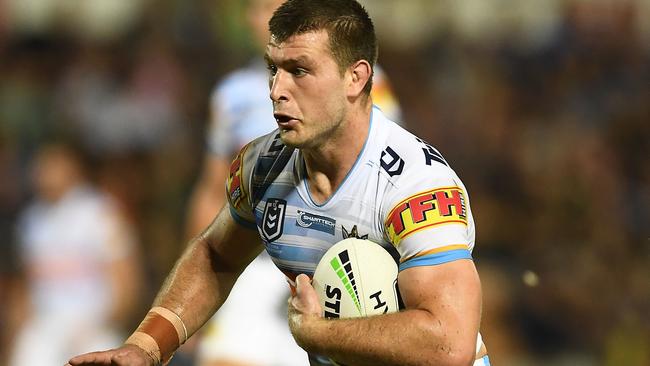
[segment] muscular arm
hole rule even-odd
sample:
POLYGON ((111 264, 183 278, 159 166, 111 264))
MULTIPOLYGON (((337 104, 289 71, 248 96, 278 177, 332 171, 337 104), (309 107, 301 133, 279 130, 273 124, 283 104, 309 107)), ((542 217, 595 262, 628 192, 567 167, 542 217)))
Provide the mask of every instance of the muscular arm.
POLYGON ((236 279, 249 263, 259 254, 262 249, 258 235, 256 231, 245 228, 234 221, 226 205, 208 228, 201 234, 191 241, 187 248, 170 273, 154 301, 154 306, 162 306, 176 313, 185 323, 189 336, 199 329, 225 301, 236 279))
POLYGON ((472 260, 459 260, 439 265, 408 268, 400 273, 398 280, 406 311, 366 318, 328 320, 320 317, 320 308, 315 292, 304 275, 299 278, 298 293, 292 300, 289 322, 297 342, 308 351, 326 355, 346 365, 471 365, 475 358, 475 348, 480 319, 481 299, 480 282, 472 260))

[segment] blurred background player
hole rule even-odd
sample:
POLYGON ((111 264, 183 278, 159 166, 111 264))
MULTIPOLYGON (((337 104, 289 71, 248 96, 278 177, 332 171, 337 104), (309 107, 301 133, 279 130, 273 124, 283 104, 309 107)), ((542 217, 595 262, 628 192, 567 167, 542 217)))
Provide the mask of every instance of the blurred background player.
POLYGON ((24 317, 21 328, 17 331, 9 366, 37 365, 42 366, 60 366, 63 360, 89 347, 110 348, 120 344, 124 335, 119 331, 128 323, 136 304, 142 284, 133 232, 111 198, 94 187, 85 177, 81 156, 75 148, 63 142, 49 142, 37 150, 32 165, 34 197, 21 215, 16 233, 23 280, 21 298, 14 297, 15 314, 22 311, 24 317))
MULTIPOLYGON (((269 95, 269 73, 260 54, 269 40, 268 21, 282 0, 251 0, 247 2, 246 17, 258 54, 248 65, 229 74, 215 87, 211 99, 210 122, 205 160, 202 175, 191 198, 188 223, 188 237, 194 236, 208 226, 225 202, 225 194, 222 187, 229 173, 230 162, 237 152, 248 142, 277 128, 269 95)), ((286 301, 289 296, 289 288, 284 277, 279 273, 266 253, 262 252, 247 268, 239 278, 226 302, 204 330, 199 346, 198 363, 203 366, 305 366, 308 362, 306 353, 298 347, 290 333, 286 320, 286 301)), ((400 108, 381 70, 375 69, 372 94, 374 102, 392 119, 400 120, 400 108)))

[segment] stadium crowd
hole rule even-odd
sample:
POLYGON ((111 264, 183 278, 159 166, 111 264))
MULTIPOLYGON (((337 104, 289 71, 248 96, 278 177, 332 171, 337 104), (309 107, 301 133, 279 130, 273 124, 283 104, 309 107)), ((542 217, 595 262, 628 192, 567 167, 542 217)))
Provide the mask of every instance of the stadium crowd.
MULTIPOLYGON (((461 175, 471 194, 477 227, 476 263, 483 280, 484 302, 483 332, 494 365, 650 365, 650 163, 650 0, 445 1, 433 3, 426 0, 364 1, 376 21, 380 44, 380 62, 390 76, 408 127, 440 149, 461 175)), ((138 259, 144 276, 144 289, 116 325, 126 334, 135 327, 182 247, 186 205, 202 161, 210 90, 218 78, 250 58, 250 37, 232 20, 240 16, 242 5, 236 0, 196 1, 93 0, 84 2, 45 0, 7 0, 0 3, 0 295, 0 364, 7 365, 19 332, 36 300, 30 296, 36 274, 28 270, 19 224, 35 194, 32 174, 41 145, 52 140, 71 142, 80 149, 92 185, 111 198, 136 235, 138 259)))

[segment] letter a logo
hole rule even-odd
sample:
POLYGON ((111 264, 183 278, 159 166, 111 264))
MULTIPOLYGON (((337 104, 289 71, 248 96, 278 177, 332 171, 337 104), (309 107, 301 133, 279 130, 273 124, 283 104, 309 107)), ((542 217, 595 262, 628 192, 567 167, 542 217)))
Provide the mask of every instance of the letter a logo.
POLYGON ((267 200, 264 212, 262 226, 261 230, 264 238, 268 243, 278 239, 282 235, 283 231, 284 222, 286 206, 287 202, 284 200, 271 198, 267 200))

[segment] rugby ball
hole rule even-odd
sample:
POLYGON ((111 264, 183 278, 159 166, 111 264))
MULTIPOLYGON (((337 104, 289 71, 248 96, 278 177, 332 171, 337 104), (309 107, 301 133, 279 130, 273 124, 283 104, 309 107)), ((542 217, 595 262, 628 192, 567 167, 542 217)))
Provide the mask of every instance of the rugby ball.
POLYGON ((399 305, 397 283, 398 267, 391 255, 378 244, 368 240, 349 238, 341 241, 332 246, 324 255, 317 265, 313 278, 313 286, 317 292, 324 317, 329 318, 349 318, 370 316, 399 311, 399 305))

